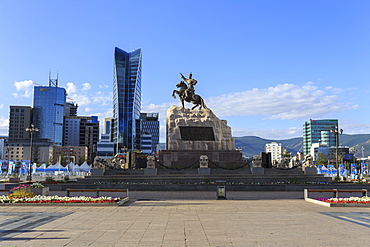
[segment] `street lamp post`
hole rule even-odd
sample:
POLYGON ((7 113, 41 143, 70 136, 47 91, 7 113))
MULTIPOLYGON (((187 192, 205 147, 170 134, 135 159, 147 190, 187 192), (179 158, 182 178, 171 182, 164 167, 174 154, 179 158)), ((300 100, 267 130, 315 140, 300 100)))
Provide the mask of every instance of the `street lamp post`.
POLYGON ((26 131, 29 132, 30 132, 30 162, 29 171, 29 175, 27 179, 27 180, 32 181, 32 169, 33 153, 33 135, 34 133, 39 131, 39 129, 34 127, 34 123, 33 125, 32 123, 30 128, 26 128, 26 131))
POLYGON ((338 152, 339 138, 339 134, 342 134, 343 133, 343 129, 338 130, 338 125, 336 125, 334 130, 333 128, 331 131, 335 136, 336 142, 336 165, 337 173, 337 177, 339 177, 339 171, 338 156, 338 152))

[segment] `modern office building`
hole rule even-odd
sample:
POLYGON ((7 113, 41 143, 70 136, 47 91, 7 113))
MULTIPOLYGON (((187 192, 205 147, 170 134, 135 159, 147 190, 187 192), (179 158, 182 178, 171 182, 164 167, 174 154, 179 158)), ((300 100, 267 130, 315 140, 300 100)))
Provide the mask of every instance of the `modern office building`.
POLYGON ((33 114, 33 124, 40 130, 34 135, 38 138, 43 138, 50 139, 50 141, 56 145, 61 146, 63 141, 63 126, 64 112, 66 101, 66 89, 58 87, 58 79, 54 80, 55 81, 49 79, 49 86, 35 86, 34 89, 33 114))
POLYGON ((141 49, 139 49, 129 52, 124 51, 116 47, 114 53, 114 71, 113 94, 113 117, 111 122, 112 126, 111 127, 112 133, 111 134, 112 140, 115 144, 115 150, 118 154, 124 147, 129 150, 138 149, 137 132, 136 120, 140 119, 141 101, 141 89, 142 55, 141 49))
POLYGON ((328 146, 336 146, 336 135, 332 132, 338 128, 338 119, 329 119, 315 120, 311 119, 303 124, 303 147, 304 155, 310 154, 310 150, 313 143, 322 143, 328 146))
MULTIPOLYGON (((334 163, 336 160, 336 146, 327 146, 326 144, 322 143, 313 143, 310 150, 310 153, 313 158, 313 161, 316 161, 318 158, 318 154, 320 153, 324 155, 328 161, 334 163)), ((338 154, 339 158, 342 157, 344 157, 344 155, 349 154, 349 147, 347 146, 338 146, 338 154)), ((339 160, 339 162, 343 162, 341 161, 339 160)))
POLYGON ((98 143, 97 144, 97 151, 96 155, 101 157, 104 159, 108 158, 112 158, 114 155, 114 143, 110 141, 110 134, 102 134, 100 139, 98 143))
MULTIPOLYGON (((10 106, 9 121, 9 127, 8 132, 9 136, 8 140, 4 144, 4 158, 14 161, 30 160, 31 156, 31 148, 30 144, 31 140, 30 132, 25 131, 27 128, 31 127, 33 117, 33 109, 29 106, 10 106)), ((39 162, 48 163, 53 155, 51 151, 53 144, 48 139, 42 138, 36 138, 36 131, 31 142, 33 143, 32 150, 32 158, 33 162, 39 162)))
POLYGON ((96 146, 99 140, 99 122, 96 116, 70 116, 65 118, 64 137, 63 146, 83 146, 88 147, 88 157, 91 163, 96 155, 96 146))
POLYGON ((77 116, 77 112, 78 106, 76 103, 72 102, 67 102, 65 103, 64 116, 77 116))
POLYGON ((111 126, 112 118, 104 118, 103 127, 103 134, 110 134, 111 132, 111 126))
POLYGON ((5 142, 8 138, 8 136, 0 136, 0 159, 5 159, 6 150, 5 149, 5 142))
POLYGON ((147 154, 153 154, 158 151, 157 149, 159 142, 159 113, 141 113, 140 116, 140 150, 147 154))
POLYGON ((80 165, 87 160, 88 156, 88 147, 84 146, 55 146, 53 150, 53 163, 60 162, 62 165, 66 165, 72 162, 75 164, 80 164, 80 165))
POLYGON ((271 153, 271 159, 274 164, 277 164, 281 162, 282 158, 283 151, 281 143, 272 142, 270 143, 265 144, 265 152, 267 153, 271 153))
MULTIPOLYGON (((10 160, 15 162, 25 160, 30 160, 31 154, 30 139, 18 139, 20 140, 5 143, 4 152, 5 150, 5 159, 10 160)), ((47 163, 51 162, 53 153, 53 144, 47 139, 42 139, 36 138, 38 139, 33 139, 32 154, 32 161, 36 163, 47 163)))
POLYGON ((25 130, 30 127, 32 123, 32 108, 29 106, 10 106, 9 121, 9 126, 8 133, 9 137, 8 141, 10 142, 14 142, 19 140, 30 139, 30 133, 25 130))

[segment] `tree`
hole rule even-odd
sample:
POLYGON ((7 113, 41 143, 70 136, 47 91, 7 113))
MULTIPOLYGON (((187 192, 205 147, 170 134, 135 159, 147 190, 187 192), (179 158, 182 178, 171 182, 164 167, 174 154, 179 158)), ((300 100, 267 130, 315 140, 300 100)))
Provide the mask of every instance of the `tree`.
POLYGON ((326 157, 323 153, 318 153, 317 155, 316 164, 319 165, 326 165, 328 161, 326 157))

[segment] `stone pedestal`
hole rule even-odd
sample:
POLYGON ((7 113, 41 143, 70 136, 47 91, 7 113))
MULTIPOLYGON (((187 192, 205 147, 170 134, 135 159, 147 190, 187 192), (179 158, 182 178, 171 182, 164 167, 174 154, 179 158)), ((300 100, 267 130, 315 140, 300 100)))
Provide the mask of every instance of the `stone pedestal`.
POLYGON ((316 167, 302 167, 302 169, 304 173, 304 174, 309 175, 313 175, 317 174, 317 170, 316 167))
POLYGON ((42 188, 30 188, 31 192, 32 192, 36 195, 41 195, 48 196, 49 194, 49 187, 44 187, 42 188))
POLYGON ((252 174, 253 175, 264 175, 264 168, 262 167, 253 167, 251 168, 252 174))
POLYGON ((159 155, 160 162, 166 166, 174 168, 190 167, 194 163, 194 167, 202 154, 209 157, 209 167, 214 168, 218 166, 229 168, 243 165, 242 156, 241 152, 235 149, 234 140, 232 136, 231 129, 227 124, 227 120, 220 120, 210 109, 194 110, 187 109, 180 107, 172 106, 168 109, 166 118, 167 131, 166 150, 162 150, 159 155))
POLYGON ((19 177, 10 177, 9 180, 10 183, 20 183, 20 181, 21 181, 19 177))
POLYGON ((159 154, 159 158, 160 162, 166 166, 174 168, 180 168, 187 167, 192 164, 195 166, 199 166, 199 157, 202 155, 206 155, 209 157, 209 161, 208 166, 211 168, 217 168, 216 164, 217 165, 222 167, 229 168, 238 167, 243 165, 246 163, 242 159, 242 153, 238 151, 226 150, 227 151, 196 150, 162 150, 159 154))
POLYGON ((211 173, 211 169, 209 168, 198 168, 198 175, 210 175, 211 173))
POLYGON ((103 176, 105 171, 105 169, 98 169, 94 168, 90 170, 91 174, 91 175, 96 176, 103 176))
POLYGON ((156 176, 157 174, 157 168, 145 168, 144 171, 144 175, 149 176, 156 176))

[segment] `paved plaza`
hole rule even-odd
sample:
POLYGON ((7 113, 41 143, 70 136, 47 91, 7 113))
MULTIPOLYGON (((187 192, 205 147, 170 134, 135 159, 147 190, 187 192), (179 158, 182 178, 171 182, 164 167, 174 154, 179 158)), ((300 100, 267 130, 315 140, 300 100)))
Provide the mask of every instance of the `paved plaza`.
POLYGON ((216 192, 153 192, 131 191, 130 195, 131 201, 122 206, 1 206, 0 221, 0 246, 154 246, 167 246, 171 247, 182 246, 337 246, 369 246, 370 236, 370 208, 330 208, 303 201, 303 192, 227 192, 227 200, 216 200, 216 192))

